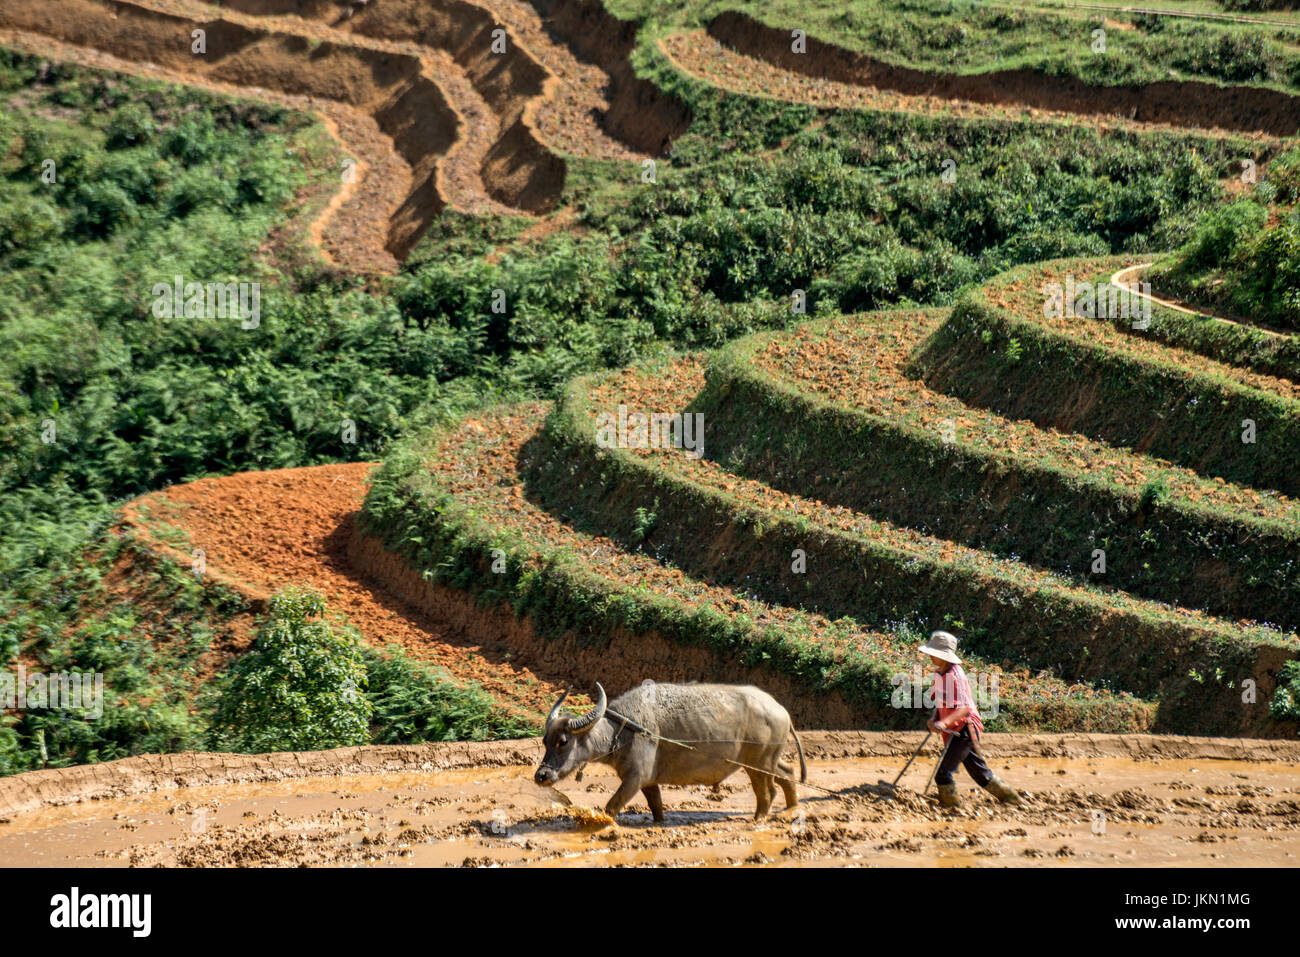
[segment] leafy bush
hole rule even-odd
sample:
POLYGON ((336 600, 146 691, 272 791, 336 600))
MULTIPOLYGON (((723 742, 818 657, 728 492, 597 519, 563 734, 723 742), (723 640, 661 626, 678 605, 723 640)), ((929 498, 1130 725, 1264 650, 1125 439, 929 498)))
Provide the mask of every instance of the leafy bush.
POLYGON ((128 227, 138 218, 136 205, 123 188, 112 182, 99 181, 81 184, 77 187, 75 202, 79 208, 72 221, 73 230, 87 238, 104 238, 119 228, 128 227))
POLYGON ((0 255, 42 246, 57 238, 62 229, 62 221, 58 211, 53 205, 39 198, 28 196, 19 196, 9 203, 0 206, 0 255))
POLYGON ((1300 330, 1300 210, 1295 205, 1300 196, 1300 149, 1291 148, 1275 157, 1269 166, 1267 178, 1258 184, 1252 196, 1211 212, 1178 255, 1157 265, 1152 274, 1153 282, 1171 292, 1266 324, 1300 330))
POLYGON ((194 576, 167 563, 133 559, 132 590, 129 602, 103 584, 126 546, 125 538, 106 532, 113 515, 101 507, 98 514, 74 508, 63 520, 33 531, 49 536, 51 551, 77 554, 77 560, 41 570, 23 597, 12 600, 0 592, 0 662, 7 662, 22 638, 30 673, 82 672, 102 675, 103 713, 98 718, 80 711, 30 707, 0 722, 0 774, 121 758, 145 752, 165 752, 202 748, 208 705, 195 692, 201 657, 210 649, 215 635, 244 607, 240 600, 219 589, 203 587, 194 576), (69 542, 57 541, 79 529, 82 538, 69 542))
POLYGON ((1279 720, 1300 721, 1300 661, 1292 660, 1284 663, 1279 672, 1276 687, 1269 706, 1270 716, 1279 720))
POLYGON ((155 122, 152 112, 146 105, 138 103, 126 103, 116 111, 108 125, 106 145, 109 149, 118 149, 140 145, 148 141, 155 131, 155 122))
POLYGON ((1260 33, 1236 32, 1205 32, 1188 40, 1186 48, 1172 60, 1175 66, 1196 73, 1201 73, 1232 82, 1275 79, 1279 72, 1279 63, 1276 50, 1260 33))
POLYGON ((1238 252, 1244 240, 1257 234, 1267 221, 1267 210, 1250 200, 1243 200, 1210 212, 1188 245, 1187 256, 1189 266, 1196 268, 1207 268, 1222 265, 1238 252))
POLYGON ((398 646, 388 646, 382 655, 369 647, 362 651, 369 678, 367 697, 372 705, 371 741, 376 744, 401 744, 461 740, 484 740, 531 737, 541 729, 522 717, 507 715, 479 686, 456 683, 443 671, 409 659, 398 646))
POLYGON ((328 620, 325 602, 319 594, 307 589, 286 589, 271 598, 266 623, 260 628, 254 647, 232 667, 227 686, 222 691, 211 728, 212 741, 221 749, 248 752, 315 750, 368 743, 369 721, 375 707, 365 695, 367 671, 356 632, 328 620))

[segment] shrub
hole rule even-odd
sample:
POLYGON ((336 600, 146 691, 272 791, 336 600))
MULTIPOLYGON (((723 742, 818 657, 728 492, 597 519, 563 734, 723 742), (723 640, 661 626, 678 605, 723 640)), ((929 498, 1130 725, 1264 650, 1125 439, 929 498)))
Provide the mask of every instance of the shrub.
POLYGON ((1187 45, 1172 61, 1174 66, 1196 73, 1201 73, 1232 82, 1272 79, 1276 71, 1275 63, 1277 51, 1261 34, 1241 32, 1224 32, 1215 34, 1201 33, 1189 39, 1187 45))
POLYGON ((369 721, 374 708, 364 693, 368 680, 357 633, 328 620, 324 598, 310 589, 286 589, 271 598, 267 622, 260 629, 253 649, 234 665, 219 700, 211 731, 215 747, 244 752, 315 750, 368 743, 369 721))
POLYGON ((39 198, 20 195, 14 201, 0 206, 0 256, 19 250, 27 250, 39 248, 57 237, 62 229, 62 222, 58 209, 39 198))
POLYGON ((155 126, 153 114, 145 105, 137 103, 127 103, 120 107, 114 114, 107 127, 106 145, 110 149, 118 149, 139 145, 147 141, 154 134, 155 126))
POLYGON ((477 686, 455 683, 446 672, 411 660, 396 646, 389 646, 382 655, 371 649, 363 649, 369 679, 368 698, 373 706, 371 740, 377 744, 406 744, 432 741, 481 740, 528 737, 540 730, 527 720, 505 714, 487 693, 477 686))
POLYGON ((1300 661, 1292 660, 1283 664, 1279 672, 1278 679, 1274 694, 1270 702, 1270 716, 1279 720, 1300 721, 1300 661))
POLYGON ((1256 245, 1252 263, 1243 281, 1248 291, 1249 299, 1261 318, 1294 328, 1300 327, 1300 224, 1294 214, 1289 220, 1266 232, 1256 245))
POLYGON ((1267 210, 1250 200, 1243 200, 1213 211, 1207 216, 1202 224, 1196 231, 1187 248, 1187 264, 1193 268, 1210 268, 1221 265, 1228 261, 1246 239, 1258 233, 1267 221, 1267 210))
POLYGON ((137 207, 125 190, 113 182, 98 181, 80 184, 74 194, 73 227, 78 234, 90 238, 103 238, 116 230, 134 222, 137 218, 137 207))

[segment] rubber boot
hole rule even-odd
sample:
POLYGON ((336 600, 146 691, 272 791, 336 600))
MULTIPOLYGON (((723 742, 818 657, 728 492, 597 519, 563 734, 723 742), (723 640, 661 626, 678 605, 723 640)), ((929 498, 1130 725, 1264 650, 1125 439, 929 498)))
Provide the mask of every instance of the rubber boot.
POLYGON ((941 784, 937 785, 940 805, 944 807, 958 807, 960 803, 957 790, 956 782, 948 784, 941 784))
POLYGON ((1020 804, 1020 796, 1009 784, 995 774, 985 786, 987 791, 1001 802, 1007 804, 1020 804))

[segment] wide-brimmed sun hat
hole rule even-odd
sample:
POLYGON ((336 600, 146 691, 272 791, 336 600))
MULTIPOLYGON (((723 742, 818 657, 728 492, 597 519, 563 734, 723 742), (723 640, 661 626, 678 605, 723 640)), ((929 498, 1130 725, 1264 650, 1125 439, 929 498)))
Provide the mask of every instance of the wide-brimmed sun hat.
POLYGON ((920 646, 920 652, 954 664, 960 664, 961 660, 956 653, 958 639, 950 633, 945 631, 933 631, 927 643, 920 646))

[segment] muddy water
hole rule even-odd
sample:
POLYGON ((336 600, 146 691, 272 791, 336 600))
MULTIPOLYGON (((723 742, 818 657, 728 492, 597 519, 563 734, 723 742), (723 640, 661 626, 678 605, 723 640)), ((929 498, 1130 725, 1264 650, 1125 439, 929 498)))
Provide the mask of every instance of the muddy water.
POLYGON ((34 811, 0 824, 0 865, 164 866, 660 866, 827 865, 894 866, 1293 866, 1300 864, 1300 765, 1280 762, 1027 758, 1002 761, 997 769, 1026 795, 1021 807, 998 806, 966 780, 959 779, 964 804, 949 812, 917 794, 926 773, 914 766, 894 799, 876 784, 897 774, 902 758, 810 761, 809 782, 836 793, 803 788, 800 809, 752 822, 753 795, 744 776, 727 780, 716 794, 707 788, 665 788, 666 823, 657 827, 640 801, 609 827, 597 813, 617 782, 604 768, 589 768, 585 782, 563 781, 558 794, 533 786, 531 766, 310 778, 272 783, 195 787, 34 811))

